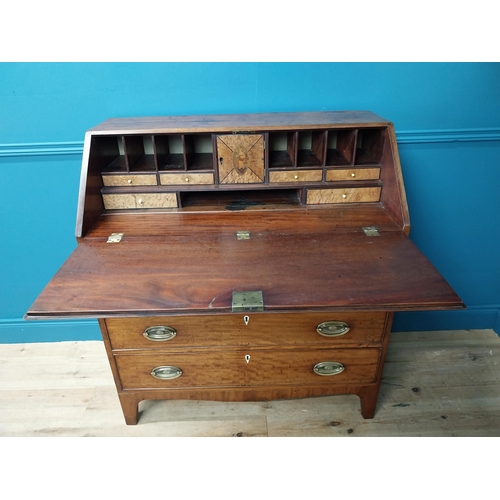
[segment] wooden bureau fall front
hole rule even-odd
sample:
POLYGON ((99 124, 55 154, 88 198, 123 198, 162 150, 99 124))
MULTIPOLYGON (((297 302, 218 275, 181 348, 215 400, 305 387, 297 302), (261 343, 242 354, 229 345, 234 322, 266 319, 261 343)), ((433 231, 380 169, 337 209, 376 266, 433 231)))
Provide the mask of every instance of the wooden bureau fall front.
POLYGON ((373 418, 394 312, 464 308, 464 304, 409 238, 409 218, 393 124, 369 112, 313 112, 111 119, 87 132, 85 139, 76 228, 78 246, 26 314, 26 318, 98 318, 126 423, 137 424, 139 402, 146 399, 201 399, 225 401, 252 401, 352 393, 360 396, 362 417, 373 418))

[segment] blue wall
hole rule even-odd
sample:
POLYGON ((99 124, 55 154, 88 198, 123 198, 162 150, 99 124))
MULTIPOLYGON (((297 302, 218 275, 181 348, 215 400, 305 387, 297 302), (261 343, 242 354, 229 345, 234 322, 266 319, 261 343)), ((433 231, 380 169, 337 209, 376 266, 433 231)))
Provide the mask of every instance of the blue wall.
POLYGON ((411 238, 451 284, 468 306, 468 311, 408 313, 396 314, 395 330, 423 330, 459 328, 493 328, 500 333, 500 64, 487 63, 451 64, 308 63, 126 64, 6 64, 0 64, 0 286, 0 342, 10 342, 100 339, 96 321, 52 321, 24 322, 22 317, 41 290, 75 247, 74 232, 78 186, 84 131, 110 117, 158 115, 347 109, 367 109, 395 122, 412 223, 411 238))

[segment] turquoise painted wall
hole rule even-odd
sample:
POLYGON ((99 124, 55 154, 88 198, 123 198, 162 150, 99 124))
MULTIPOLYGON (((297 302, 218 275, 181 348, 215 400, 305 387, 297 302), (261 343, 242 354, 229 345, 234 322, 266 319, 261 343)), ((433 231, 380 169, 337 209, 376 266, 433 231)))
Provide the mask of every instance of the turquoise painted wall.
POLYGON ((396 314, 395 330, 412 330, 493 328, 500 333, 500 132, 500 64, 494 63, 404 63, 324 63, 212 63, 116 64, 108 63, 42 64, 0 64, 0 312, 0 342, 16 342, 97 339, 101 337, 95 321, 22 321, 25 311, 75 247, 74 232, 80 166, 84 131, 109 117, 188 114, 347 109, 367 109, 395 122, 411 216, 411 237, 466 302, 468 311, 408 313, 396 314))

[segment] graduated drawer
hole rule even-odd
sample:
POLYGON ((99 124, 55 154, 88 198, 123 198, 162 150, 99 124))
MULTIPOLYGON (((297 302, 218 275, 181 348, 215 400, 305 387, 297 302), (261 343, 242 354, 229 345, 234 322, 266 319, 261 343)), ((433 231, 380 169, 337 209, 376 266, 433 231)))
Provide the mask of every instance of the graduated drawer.
MULTIPOLYGON (((330 346, 352 343, 367 343, 380 342, 384 333, 386 317, 385 312, 321 313, 239 313, 219 315, 178 316, 123 318, 110 318, 105 320, 112 349, 157 348, 209 346, 308 345, 330 346), (158 326, 173 328, 176 336, 167 340, 150 340, 144 335, 145 331, 158 326), (345 334, 334 329, 334 336, 325 336, 318 333, 317 329, 319 325, 331 321, 346 323, 349 329, 345 334)), ((171 337, 169 330, 164 330, 159 336, 171 337)))
POLYGON ((163 185, 199 185, 214 184, 214 177, 213 173, 175 173, 171 174, 160 174, 160 183, 163 185))
POLYGON ((115 356, 123 389, 176 388, 288 385, 324 385, 347 384, 366 384, 374 382, 380 357, 381 349, 377 348, 354 349, 278 350, 264 349, 208 350, 200 350, 191 353, 137 354, 124 354, 115 356), (340 364, 343 368, 342 372, 327 376, 319 375, 314 372, 314 367, 324 362, 340 364), (153 371, 166 373, 177 378, 159 379, 152 375, 153 371))
POLYGON ((291 170, 289 171, 271 171, 269 174, 269 183, 282 183, 305 182, 322 182, 322 170, 291 170))
POLYGON ((374 202, 378 202, 380 199, 381 187, 367 187, 365 188, 347 188, 325 189, 308 190, 307 195, 307 204, 322 204, 345 203, 374 202))
POLYGON ((130 175, 102 175, 103 185, 112 187, 117 186, 142 186, 157 185, 157 179, 156 174, 134 174, 130 175))
POLYGON ((177 198, 175 193, 130 193, 125 194, 102 194, 105 209, 109 210, 116 209, 136 209, 159 208, 177 208, 177 198))
POLYGON ((326 175, 326 181, 342 181, 371 180, 375 180, 379 179, 380 175, 380 168, 354 168, 352 169, 333 169, 327 170, 326 175))

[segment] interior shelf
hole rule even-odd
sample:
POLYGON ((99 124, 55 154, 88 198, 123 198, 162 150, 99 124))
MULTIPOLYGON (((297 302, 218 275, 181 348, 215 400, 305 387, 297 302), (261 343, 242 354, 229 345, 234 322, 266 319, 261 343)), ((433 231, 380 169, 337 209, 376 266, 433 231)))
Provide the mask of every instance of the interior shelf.
POLYGON ((101 171, 106 172, 127 172, 127 163, 125 157, 123 143, 123 138, 120 136, 97 136, 92 138, 92 145, 91 150, 92 154, 92 158, 99 166, 101 171))
POLYGON ((155 172, 156 168, 154 158, 153 141, 151 136, 133 136, 124 136, 123 141, 125 157, 128 164, 128 172, 155 172))
POLYGON ((357 130, 339 130, 337 131, 329 131, 328 134, 326 156, 326 166, 349 166, 354 164, 354 154, 357 135, 357 130))
POLYGON ((98 161, 102 164, 102 172, 109 173, 143 172, 152 173, 156 172, 155 160, 152 140, 151 136, 120 136, 116 137, 95 137, 96 147, 99 151, 99 157, 98 161))
POLYGON ((269 134, 269 168, 288 168, 295 167, 296 163, 297 145, 297 132, 276 132, 269 134))
POLYGON ((305 131, 298 133, 297 165, 299 167, 313 167, 322 166, 324 162, 325 149, 326 131, 305 131))
POLYGON ((184 135, 184 148, 186 156, 186 164, 187 170, 194 171, 213 171, 213 147, 211 134, 198 134, 194 135, 184 135))
POLYGON ((185 161, 184 154, 183 139, 181 135, 159 135, 154 137, 154 143, 156 152, 158 168, 159 171, 177 171, 185 169, 185 161))
POLYGON ((183 208, 194 207, 218 207, 234 211, 244 210, 250 207, 259 207, 264 208, 267 206, 296 206, 301 204, 302 189, 268 189, 264 190, 232 190, 224 191, 220 190, 214 191, 190 191, 180 193, 181 205, 183 208))
POLYGON ((125 156, 121 155, 120 156, 116 156, 114 160, 104 169, 103 168, 103 172, 107 172, 111 173, 116 172, 118 173, 123 172, 123 173, 127 172, 127 167, 126 163, 125 156))
POLYGON ((380 165, 382 154, 386 133, 385 129, 363 129, 358 132, 357 145, 355 159, 355 165, 380 165))

